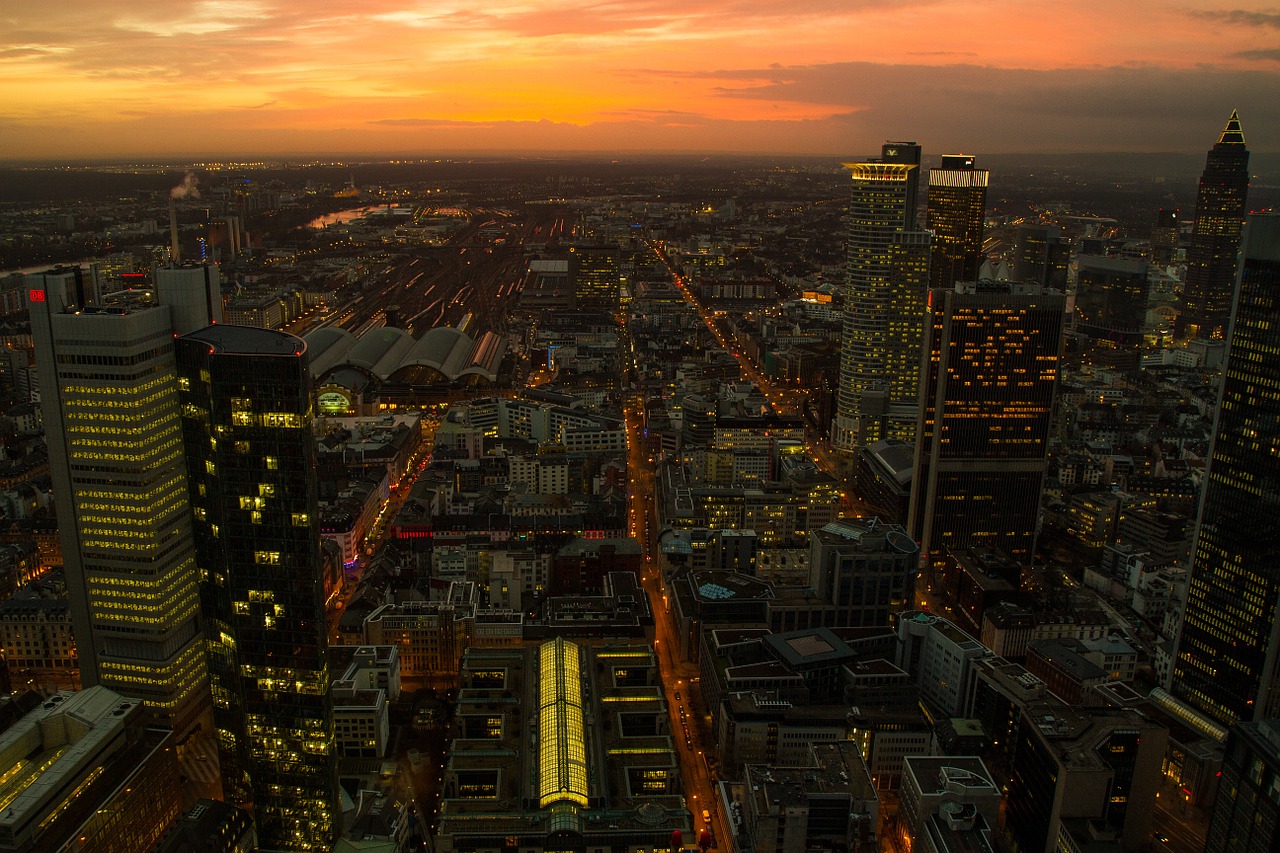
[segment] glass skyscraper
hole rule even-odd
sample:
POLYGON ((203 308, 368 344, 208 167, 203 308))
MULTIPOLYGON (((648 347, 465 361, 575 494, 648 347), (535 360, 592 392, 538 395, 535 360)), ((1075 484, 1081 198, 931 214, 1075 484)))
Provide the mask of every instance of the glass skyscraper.
POLYGON ((183 336, 176 343, 202 605, 224 789, 228 801, 253 808, 260 849, 274 851, 328 850, 340 826, 333 713, 328 669, 324 596, 317 519, 317 484, 312 423, 312 393, 305 342, 293 336, 265 329, 219 325, 183 336))
POLYGON ((1177 697, 1223 725, 1280 716, 1280 530, 1276 523, 1280 515, 1280 213, 1249 216, 1223 383, 1193 549, 1192 570, 1170 690, 1177 697))
POLYGON ((981 263, 986 196, 990 172, 975 168, 973 156, 966 155, 943 155, 941 168, 930 168, 926 224, 933 236, 930 276, 930 287, 934 289, 951 287, 957 282, 976 281, 981 263))
POLYGON ((996 547, 1019 562, 1028 565, 1033 551, 1040 494, 1047 465, 1047 449, 1062 341, 1065 295, 1036 285, 983 281, 930 292, 931 313, 922 381, 908 532, 919 543, 931 569, 938 567, 949 551, 970 547, 996 547))
POLYGON ((916 230, 916 191, 919 178, 920 147, 912 143, 885 143, 880 161, 851 164, 852 182, 847 249, 846 313, 844 322, 834 442, 840 449, 851 450, 884 438, 909 438, 914 431, 921 341, 923 337, 931 242, 929 232, 916 230))
POLYGON ((1193 232, 1187 255, 1188 266, 1183 297, 1184 307, 1176 322, 1176 330, 1181 337, 1224 338, 1230 314, 1242 222, 1246 212, 1246 201, 1249 182, 1249 155, 1238 116, 1234 110, 1218 141, 1208 153, 1205 169, 1200 179, 1193 232))
MULTIPOLYGON (((42 405, 70 605, 83 687, 100 684, 124 695, 143 699, 155 722, 173 728, 180 738, 193 730, 209 710, 208 688, 198 615, 197 573, 185 473, 174 345, 175 324, 170 306, 142 303, 110 306, 99 304, 93 272, 75 266, 27 277, 29 306, 40 381, 42 405)), ((190 285, 218 293, 217 270, 196 267, 190 285)), ((169 291, 180 296, 186 292, 181 274, 170 271, 169 291)), ((221 299, 194 299, 209 306, 221 299)))

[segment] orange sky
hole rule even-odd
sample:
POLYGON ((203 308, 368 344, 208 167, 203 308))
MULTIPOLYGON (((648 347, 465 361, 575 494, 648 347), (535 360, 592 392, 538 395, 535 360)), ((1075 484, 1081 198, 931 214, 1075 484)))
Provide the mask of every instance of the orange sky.
POLYGON ((0 9, 0 159, 168 155, 212 157, 337 153, 447 154, 522 151, 681 151, 843 154, 871 151, 884 138, 916 138, 930 151, 1204 150, 1232 108, 1239 108, 1251 150, 1280 150, 1280 8, 1252 2, 1044 0, 600 0, 596 2, 429 0, 21 0, 0 9))

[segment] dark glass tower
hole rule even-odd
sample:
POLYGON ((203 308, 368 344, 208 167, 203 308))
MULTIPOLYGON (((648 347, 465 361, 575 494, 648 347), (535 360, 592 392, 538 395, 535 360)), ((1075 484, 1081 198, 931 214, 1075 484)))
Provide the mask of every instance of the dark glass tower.
POLYGON ((1017 281, 1032 282, 1058 290, 1066 291, 1070 256, 1070 242, 1061 236, 1061 230, 1057 225, 1035 224, 1026 224, 1018 227, 1015 238, 1012 278, 1017 281))
POLYGON ((932 313, 926 339, 908 533, 920 544, 931 570, 945 561, 947 551, 977 546, 998 548, 1021 563, 1029 563, 1033 550, 1040 493, 1046 468, 1047 448, 1062 339, 1065 295, 1033 285, 985 281, 930 292, 932 313))
POLYGON ((219 325, 186 335, 177 341, 178 368, 205 631, 226 799, 253 808, 261 850, 276 851, 330 850, 340 819, 319 536, 315 524, 317 501, 310 381, 305 342, 290 335, 265 329, 219 325))
POLYGON ((1193 565, 1171 686, 1174 695, 1223 725, 1280 716, 1280 539, 1280 335, 1280 214, 1252 215, 1246 225, 1243 259, 1223 385, 1193 550, 1193 565))
POLYGON ((1123 370, 1137 370, 1140 364, 1144 335, 1149 288, 1149 265, 1144 261, 1089 255, 1079 257, 1075 308, 1076 330, 1089 339, 1090 349, 1087 364, 1123 370))
POLYGON ((1225 338, 1229 320, 1240 242, 1241 225, 1245 214, 1249 177, 1249 154, 1237 115, 1234 110, 1218 141, 1208 153, 1206 166, 1200 180, 1194 227, 1187 253, 1188 270, 1184 290, 1184 308, 1177 321, 1176 330, 1179 337, 1225 338))
POLYGON ((1242 723, 1233 728, 1227 742, 1220 780, 1207 835, 1206 853, 1270 853, 1280 848, 1280 762, 1280 720, 1269 719, 1256 723, 1242 723))
POLYGON ((987 170, 974 168, 974 157, 967 155, 943 155, 941 167, 930 169, 926 226, 934 234, 930 267, 930 285, 932 289, 951 287, 958 281, 977 281, 982 253, 984 215, 989 174, 987 170))

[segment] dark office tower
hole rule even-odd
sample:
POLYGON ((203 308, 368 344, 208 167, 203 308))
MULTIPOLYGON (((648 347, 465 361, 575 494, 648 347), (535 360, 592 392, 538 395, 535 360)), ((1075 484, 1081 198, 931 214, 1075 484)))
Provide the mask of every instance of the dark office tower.
POLYGON ((1046 287, 1065 292, 1070 256, 1070 243, 1061 236, 1060 227, 1052 225, 1033 224, 1019 226, 1015 236, 1014 255, 1012 267, 1012 279, 1018 281, 1036 283, 1046 287))
POLYGON ((1166 209, 1162 208, 1158 212, 1151 234, 1152 258, 1153 263, 1163 266, 1171 264, 1175 258, 1180 237, 1179 212, 1175 209, 1166 209))
MULTIPOLYGON (((83 687, 99 685, 145 702, 153 720, 185 736, 207 715, 209 704, 205 662, 199 627, 197 573, 185 473, 174 345, 175 317, 193 317, 195 312, 161 305, 99 306, 93 273, 76 267, 26 277, 42 404, 70 604, 83 687)), ((200 269, 190 274, 217 293, 217 272, 200 269)), ((185 304, 188 294, 176 280, 166 280, 166 294, 185 304)))
POLYGON ((933 234, 933 245, 930 265, 930 288, 934 289, 952 287, 956 282, 977 281, 982 256, 984 215, 989 174, 987 170, 974 168, 974 157, 967 155, 943 155, 941 167, 930 169, 926 226, 933 234))
POLYGON ((312 429, 312 394, 305 343, 291 335, 264 329, 219 325, 186 335, 176 342, 201 594, 224 791, 228 801, 253 808, 260 848, 271 851, 330 850, 340 819, 322 575, 316 519, 317 487, 312 429))
POLYGON ((1088 351, 1083 358, 1086 364, 1121 370, 1137 370, 1140 364, 1150 283, 1148 263, 1142 261, 1096 256, 1081 256, 1078 261, 1077 291, 1075 307, 1076 331, 1088 340, 1088 351))
POLYGON ((1175 331, 1180 338, 1224 338, 1227 333, 1237 266, 1241 227, 1244 216, 1249 180, 1249 154, 1237 115, 1234 110, 1218 141, 1208 153, 1206 166, 1200 180, 1193 231, 1187 254, 1188 269, 1184 287, 1183 310, 1178 318, 1175 331))
POLYGON ((919 544, 931 570, 946 560, 947 551, 976 546, 997 547, 1019 562, 1028 564, 1032 555, 1062 339, 1065 295, 1035 285, 984 281, 931 292, 932 319, 926 336, 908 532, 919 544))
POLYGON ((573 283, 576 307, 580 309, 600 309, 615 311, 619 308, 620 282, 620 253, 616 246, 588 245, 578 245, 570 248, 570 272, 573 283))
POLYGON ((1192 570, 1171 685, 1174 695, 1223 725, 1280 716, 1280 549, 1280 456, 1276 451, 1280 444, 1280 214, 1251 215, 1245 229, 1243 259, 1223 382, 1193 548, 1192 570))
POLYGON ((1280 785, 1280 720, 1268 719, 1255 723, 1241 723, 1232 728, 1226 746, 1223 764, 1206 841, 1205 853, 1272 853, 1280 848, 1280 799, 1276 796, 1280 785))
POLYGON ((913 143, 886 143, 881 161, 850 164, 853 185, 849 214, 846 304, 834 438, 836 446, 848 451, 884 438, 909 438, 914 430, 914 411, 918 388, 920 346, 923 334, 930 248, 929 232, 915 230, 916 190, 921 149, 913 143))

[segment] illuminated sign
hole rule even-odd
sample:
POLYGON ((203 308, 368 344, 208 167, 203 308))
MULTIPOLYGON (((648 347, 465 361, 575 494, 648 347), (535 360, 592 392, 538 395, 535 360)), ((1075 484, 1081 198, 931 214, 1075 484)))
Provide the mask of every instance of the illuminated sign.
POLYGON ((46 302, 46 294, 44 290, 34 289, 29 290, 29 298, 31 302, 46 302))
POLYGON ((350 406, 350 398, 343 392, 330 390, 318 395, 317 400, 317 407, 323 413, 330 414, 346 412, 350 406))

